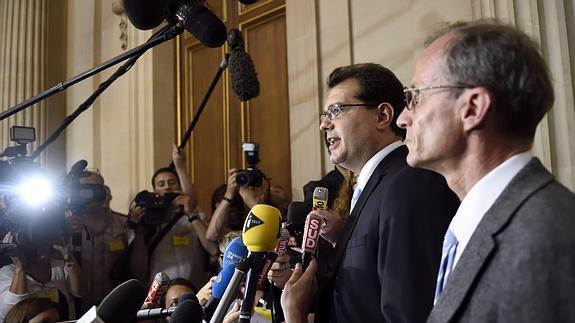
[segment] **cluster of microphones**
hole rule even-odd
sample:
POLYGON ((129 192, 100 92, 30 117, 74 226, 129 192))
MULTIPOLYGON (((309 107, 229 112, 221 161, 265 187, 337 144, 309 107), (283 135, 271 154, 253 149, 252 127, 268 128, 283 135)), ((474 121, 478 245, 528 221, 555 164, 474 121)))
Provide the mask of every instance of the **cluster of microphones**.
MULTIPOLYGON (((282 220, 280 211, 273 206, 258 204, 251 209, 244 223, 242 236, 236 238, 229 243, 223 255, 222 268, 213 284, 211 297, 202 308, 194 294, 185 294, 181 296, 176 306, 168 308, 140 309, 145 302, 157 302, 167 290, 170 279, 165 273, 161 272, 156 275, 148 290, 137 280, 128 280, 114 289, 98 306, 94 306, 78 320, 68 322, 93 323, 116 323, 155 319, 170 316, 171 323, 192 322, 200 322, 221 323, 233 302, 240 297, 240 287, 244 282, 244 289, 239 322, 249 322, 253 311, 256 290, 263 288, 269 269, 278 257, 285 255, 289 248, 290 233, 281 224, 282 220)), ((311 214, 306 217, 301 249, 302 255, 300 260, 304 267, 308 265, 315 251, 319 235, 322 220, 311 214)), ((314 208, 326 209, 328 193, 326 188, 318 187, 314 191, 313 200, 314 208)))

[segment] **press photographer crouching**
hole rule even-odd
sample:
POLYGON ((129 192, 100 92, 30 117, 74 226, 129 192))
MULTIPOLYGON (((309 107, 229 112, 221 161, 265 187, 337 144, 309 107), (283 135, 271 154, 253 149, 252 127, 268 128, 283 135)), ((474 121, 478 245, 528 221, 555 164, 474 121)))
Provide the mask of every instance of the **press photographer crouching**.
MULTIPOLYGON (((147 281, 147 255, 144 240, 144 232, 142 228, 136 228, 133 232, 128 226, 128 218, 122 214, 114 211, 109 207, 112 197, 110 189, 105 185, 103 177, 98 173, 90 171, 82 171, 77 177, 76 183, 72 185, 75 191, 90 192, 91 198, 87 199, 79 199, 78 203, 72 203, 71 210, 67 212, 66 217, 68 229, 71 234, 71 241, 70 245, 74 245, 74 253, 81 263, 84 275, 84 296, 81 300, 81 314, 94 305, 98 305, 108 293, 125 280, 135 278, 144 283, 147 281)), ((140 219, 136 216, 129 220, 137 223, 140 219)))
POLYGON ((185 168, 184 157, 175 146, 172 155, 176 169, 162 168, 156 171, 152 178, 153 192, 143 191, 138 194, 134 200, 134 205, 130 211, 130 217, 141 217, 140 226, 144 227, 146 232, 146 242, 149 258, 149 275, 150 281, 157 272, 164 272, 170 277, 180 277, 188 279, 196 286, 203 286, 210 276, 207 272, 209 256, 217 254, 217 245, 205 238, 206 226, 202 214, 197 208, 197 204, 189 177, 185 168))
POLYGON ((72 296, 82 297, 82 280, 83 276, 80 267, 65 244, 60 230, 62 223, 47 222, 58 218, 52 217, 48 214, 34 214, 29 216, 37 216, 36 221, 25 224, 11 225, 11 230, 3 238, 3 246, 14 246, 9 250, 4 248, 3 252, 8 252, 13 263, 0 268, 0 321, 3 321, 6 315, 15 304, 32 297, 40 297, 47 298, 58 305, 58 311, 61 318, 66 319, 73 315, 73 307, 72 296))

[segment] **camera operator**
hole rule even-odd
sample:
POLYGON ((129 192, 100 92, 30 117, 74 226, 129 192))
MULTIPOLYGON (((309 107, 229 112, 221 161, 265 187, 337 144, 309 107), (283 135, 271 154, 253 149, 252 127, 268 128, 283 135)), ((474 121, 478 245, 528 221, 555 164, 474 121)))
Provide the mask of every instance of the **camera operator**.
MULTIPOLYGON (((71 306, 71 296, 82 297, 82 273, 80 267, 63 241, 61 245, 55 245, 51 246, 45 242, 40 242, 24 244, 19 244, 16 252, 11 258, 13 263, 0 268, 0 321, 2 321, 10 309, 16 304, 25 299, 32 297, 45 297, 58 304, 58 308, 62 318, 69 318, 71 306), (51 254, 54 250, 58 254, 51 254)), ((16 240, 12 232, 8 232, 4 237, 2 242, 6 244, 13 244, 16 240)))
MULTIPOLYGON (((142 228, 136 228, 133 232, 129 229, 126 216, 110 209, 111 193, 108 187, 104 185, 104 179, 100 174, 93 172, 87 172, 88 176, 79 177, 79 185, 98 185, 105 190, 106 194, 104 201, 95 201, 88 203, 81 208, 68 213, 67 220, 69 232, 81 236, 81 242, 73 241, 77 246, 75 250, 81 252, 81 264, 85 275, 84 286, 84 296, 81 301, 82 312, 88 310, 91 306, 99 304, 108 293, 120 283, 130 278, 135 278, 145 283, 147 279, 147 255, 144 240, 144 232, 142 228), (132 243, 128 250, 130 240, 132 243)), ((137 214, 128 220, 137 223, 140 219, 137 214)))
MULTIPOLYGON (((171 217, 178 216, 178 212, 182 212, 186 216, 182 216, 160 241, 150 255, 150 281, 157 272, 163 272, 172 277, 182 277, 188 279, 196 286, 201 286, 207 281, 208 277, 205 270, 208 266, 208 255, 214 255, 218 252, 216 244, 206 239, 206 225, 204 221, 205 216, 199 211, 189 176, 185 168, 185 160, 183 155, 176 146, 173 147, 172 156, 176 171, 169 168, 162 168, 156 171, 152 178, 153 191, 163 197, 166 193, 180 193, 172 202, 171 217)), ((141 217, 145 210, 140 206, 136 206, 129 212, 141 217)), ((145 226, 148 232, 155 230, 161 230, 166 224, 162 224, 155 227, 145 226)), ((149 238, 147 242, 150 248, 149 238)))

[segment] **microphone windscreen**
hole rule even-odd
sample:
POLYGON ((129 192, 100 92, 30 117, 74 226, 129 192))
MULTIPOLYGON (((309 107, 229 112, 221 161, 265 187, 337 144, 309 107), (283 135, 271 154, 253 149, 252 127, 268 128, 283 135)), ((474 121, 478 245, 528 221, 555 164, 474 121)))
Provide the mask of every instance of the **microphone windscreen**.
POLYGON ((162 0, 124 0, 124 8, 127 16, 134 27, 141 30, 146 30, 151 29, 159 25, 164 19, 163 12, 162 0))
POLYGON ((236 29, 231 29, 228 35, 228 41, 231 51, 228 61, 228 65, 230 70, 232 88, 235 94, 239 97, 241 101, 246 101, 258 96, 260 92, 260 85, 253 61, 249 55, 245 50, 243 38, 240 31, 236 29))
POLYGON ((175 311, 170 318, 170 323, 192 323, 196 322, 201 323, 204 317, 204 313, 202 308, 198 303, 191 300, 186 300, 185 302, 179 303, 175 311))
POLYGON ((97 308, 97 314, 105 323, 121 323, 128 322, 133 319, 140 308, 146 297, 147 292, 145 286, 135 279, 131 279, 118 286, 108 294, 97 308))
POLYGON ((239 262, 244 260, 247 257, 248 251, 241 238, 242 237, 237 237, 231 241, 228 245, 223 255, 223 262, 222 267, 229 265, 234 265, 239 262))
POLYGON ((304 202, 300 202, 296 201, 292 202, 288 205, 287 218, 288 223, 297 224, 304 224, 307 216, 311 208, 304 202))
POLYGON ((198 39, 203 45, 214 48, 222 46, 226 40, 227 34, 227 30, 225 24, 211 11, 201 3, 197 2, 192 2, 188 3, 181 3, 178 8, 176 15, 179 21, 183 24, 185 29, 198 39))
POLYGON ((227 265, 229 266, 224 266, 218 275, 212 287, 212 296, 217 299, 221 299, 235 271, 235 266, 231 265, 227 265))
POLYGON ((281 212, 277 208, 263 204, 256 204, 250 211, 245 221, 243 228, 242 239, 247 248, 251 252, 269 252, 274 250, 278 242, 280 235, 281 212))
POLYGON ((199 303, 199 301, 196 295, 192 293, 183 293, 178 299, 178 304, 182 303, 187 300, 190 300, 199 303))
POLYGON ((82 160, 77 161, 71 168, 69 173, 73 175, 77 175, 81 174, 83 170, 87 167, 88 164, 87 161, 82 159, 82 160))
POLYGON ((328 195, 329 197, 328 189, 323 187, 316 187, 313 192, 312 198, 313 200, 313 207, 320 209, 325 210, 327 209, 328 195))

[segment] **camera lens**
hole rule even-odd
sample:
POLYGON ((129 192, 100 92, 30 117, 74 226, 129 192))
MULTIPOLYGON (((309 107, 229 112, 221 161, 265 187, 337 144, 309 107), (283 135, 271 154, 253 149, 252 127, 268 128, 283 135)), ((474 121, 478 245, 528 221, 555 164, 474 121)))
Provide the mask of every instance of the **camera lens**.
POLYGON ((238 185, 243 187, 248 186, 249 182, 249 174, 248 174, 244 171, 240 172, 239 172, 236 177, 236 182, 238 185))

